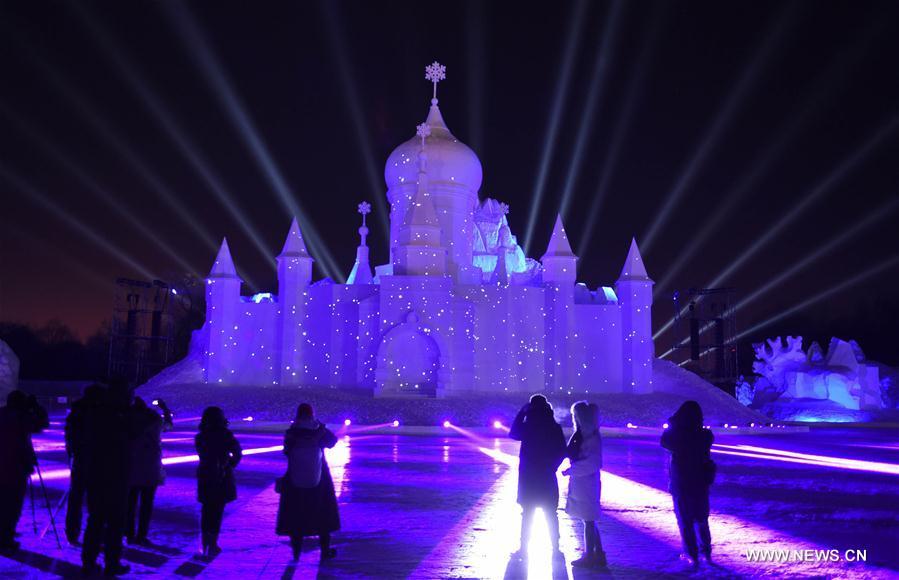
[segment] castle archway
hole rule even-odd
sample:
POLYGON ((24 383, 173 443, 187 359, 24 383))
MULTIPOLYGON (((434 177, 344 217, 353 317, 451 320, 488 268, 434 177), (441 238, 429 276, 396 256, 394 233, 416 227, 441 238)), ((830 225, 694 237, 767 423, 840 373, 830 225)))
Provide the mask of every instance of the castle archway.
POLYGON ((438 383, 438 374, 441 364, 441 355, 440 348, 430 329, 420 324, 415 313, 410 313, 404 322, 389 330, 384 336, 378 349, 376 375, 377 394, 383 396, 435 396, 438 383))

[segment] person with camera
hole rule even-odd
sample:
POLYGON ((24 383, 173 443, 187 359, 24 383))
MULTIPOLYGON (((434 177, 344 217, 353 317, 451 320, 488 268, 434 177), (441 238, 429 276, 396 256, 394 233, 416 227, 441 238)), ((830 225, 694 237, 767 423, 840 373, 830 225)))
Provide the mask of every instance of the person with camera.
POLYGON ((340 523, 335 488, 324 453, 325 448, 333 448, 337 442, 336 435, 316 419, 311 404, 303 403, 298 406, 294 421, 285 434, 284 452, 288 460, 287 472, 277 485, 281 495, 277 517, 276 533, 290 537, 294 562, 298 560, 302 552, 303 538, 307 536, 319 536, 321 561, 336 557, 336 549, 331 547, 331 533, 340 529, 340 523))
POLYGON ((31 439, 32 435, 40 432, 49 426, 47 411, 37 403, 36 397, 27 394, 20 390, 15 390, 9 393, 6 406, 0 409, 0 551, 15 551, 20 545, 15 539, 16 528, 23 508, 29 478, 35 470, 37 459, 31 439))

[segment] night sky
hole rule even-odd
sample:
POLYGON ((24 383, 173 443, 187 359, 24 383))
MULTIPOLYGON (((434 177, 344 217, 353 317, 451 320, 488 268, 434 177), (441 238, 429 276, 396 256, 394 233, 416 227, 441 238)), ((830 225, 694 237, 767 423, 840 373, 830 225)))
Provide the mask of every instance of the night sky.
MULTIPOLYGON (((655 327, 659 328, 674 314, 669 296, 676 287, 732 286, 747 297, 810 255, 815 257, 738 312, 739 329, 749 329, 830 289, 833 293, 745 336, 742 344, 777 334, 857 338, 871 357, 899 365, 895 336, 899 323, 899 121, 899 2, 543 2, 20 2, 0 3, 0 320, 40 325, 56 317, 87 338, 110 316, 115 277, 175 279, 191 269, 202 277, 211 266, 217 243, 226 235, 247 292, 275 290, 274 261, 289 227, 290 213, 276 191, 279 187, 296 198, 344 277, 351 269, 358 240, 358 202, 375 203, 369 242, 373 265, 386 262, 384 161, 426 116, 431 85, 423 79, 425 65, 437 59, 448 67, 439 89, 440 108, 451 131, 477 152, 485 169, 480 195, 509 203, 511 228, 532 257, 541 257, 559 208, 575 251, 582 254, 579 278, 592 287, 615 282, 632 236, 636 236, 656 285, 655 327), (545 154, 545 178, 539 207, 534 200, 545 154), (532 236, 527 238, 529 216, 537 209, 532 236), (739 258, 740 264, 721 280, 719 275, 739 258), (558 125, 550 123, 558 101, 558 125)), ((670 331, 657 340, 657 353, 666 351, 674 335, 670 331)))

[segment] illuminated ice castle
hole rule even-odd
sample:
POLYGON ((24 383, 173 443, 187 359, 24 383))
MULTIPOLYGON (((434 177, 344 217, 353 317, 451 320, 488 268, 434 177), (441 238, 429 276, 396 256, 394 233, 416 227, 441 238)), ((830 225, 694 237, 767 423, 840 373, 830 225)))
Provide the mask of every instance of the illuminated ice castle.
POLYGON ((227 384, 321 385, 372 388, 378 396, 448 396, 471 393, 557 391, 651 393, 654 352, 651 333, 652 286, 635 242, 631 242, 621 274, 614 287, 591 289, 576 280, 577 262, 560 218, 556 219, 549 245, 539 262, 525 256, 507 222, 508 206, 492 199, 478 200, 483 171, 477 155, 450 133, 437 106, 436 83, 444 78, 444 68, 436 63, 426 68, 426 78, 434 83, 435 93, 426 122, 418 126, 417 135, 396 148, 386 161, 385 176, 390 212, 390 263, 370 269, 365 221, 370 205, 359 204, 363 219, 356 261, 345 285, 327 279, 312 283, 312 260, 295 219, 278 260, 278 293, 243 297, 227 243, 223 243, 207 281, 207 324, 196 335, 207 382, 227 384))

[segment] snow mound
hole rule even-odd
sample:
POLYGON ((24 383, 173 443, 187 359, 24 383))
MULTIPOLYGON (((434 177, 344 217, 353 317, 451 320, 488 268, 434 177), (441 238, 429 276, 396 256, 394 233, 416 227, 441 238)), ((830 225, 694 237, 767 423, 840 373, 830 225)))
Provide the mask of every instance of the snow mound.
POLYGON ((685 369, 672 362, 656 358, 653 368, 653 381, 656 394, 665 393, 675 395, 684 400, 696 400, 702 408, 707 424, 716 425, 727 423, 735 424, 766 423, 770 421, 766 416, 743 405, 736 399, 692 372, 685 369))
MULTIPOLYGON (((157 375, 137 391, 146 399, 163 398, 180 417, 197 417, 207 405, 219 405, 233 418, 251 416, 258 421, 290 421, 299 402, 311 402, 321 420, 331 423, 341 423, 347 416, 357 424, 383 424, 398 419, 405 425, 438 425, 447 419, 460 426, 484 427, 498 419, 508 424, 527 399, 527 394, 490 393, 441 399, 393 399, 373 398, 371 391, 318 387, 281 387, 274 385, 223 386, 203 383, 203 372, 198 358, 190 356, 157 375)), ((669 362, 658 360, 654 367, 656 392, 644 395, 624 394, 545 393, 555 408, 557 420, 567 425, 570 421, 568 409, 576 401, 585 399, 597 403, 601 410, 601 425, 611 427, 624 427, 628 422, 639 426, 660 427, 685 400, 695 400, 701 404, 708 425, 763 423, 771 420, 744 405, 696 375, 669 362)))

